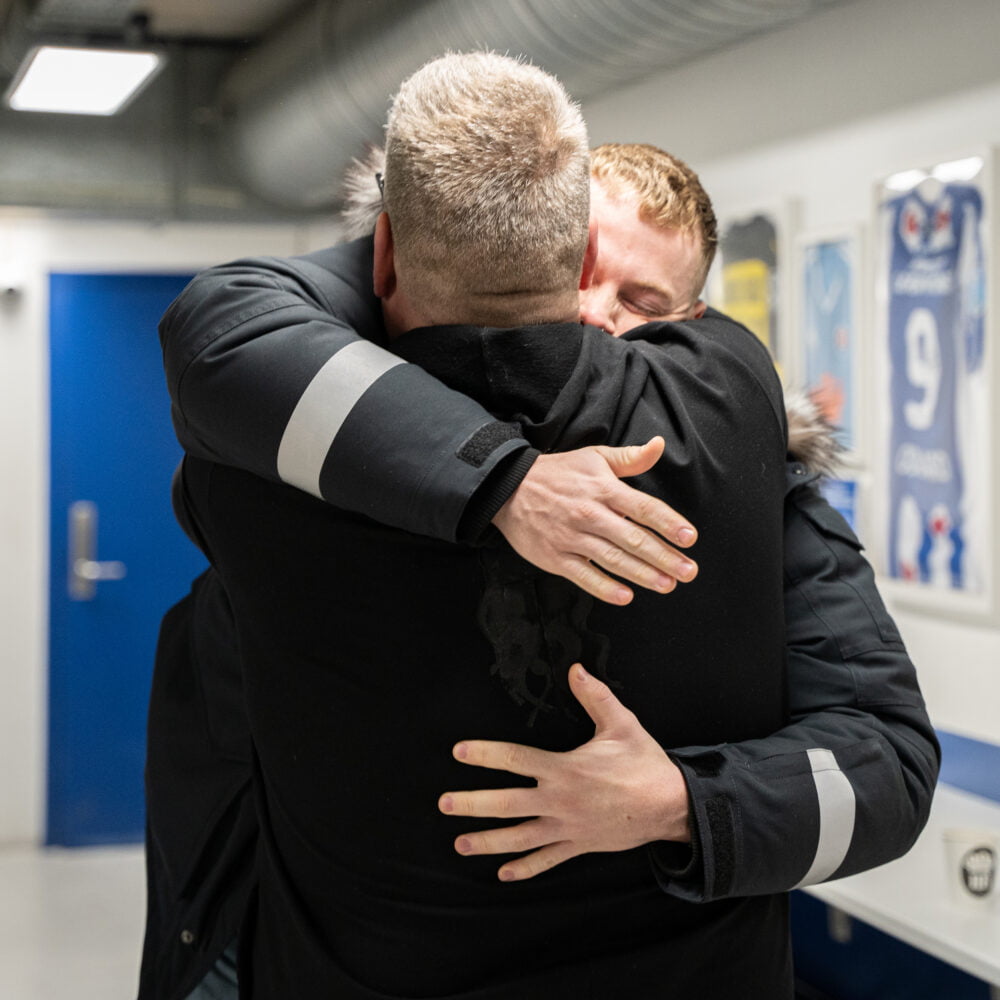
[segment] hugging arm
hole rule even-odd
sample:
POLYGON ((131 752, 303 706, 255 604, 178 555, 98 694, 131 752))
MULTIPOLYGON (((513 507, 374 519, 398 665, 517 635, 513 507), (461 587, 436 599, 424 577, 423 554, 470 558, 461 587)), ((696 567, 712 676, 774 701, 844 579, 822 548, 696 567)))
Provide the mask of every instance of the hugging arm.
POLYGON ((538 457, 517 424, 497 420, 478 403, 452 390, 387 349, 379 302, 371 292, 371 241, 365 239, 294 259, 255 258, 201 272, 167 311, 159 327, 175 430, 186 453, 287 483, 332 503, 395 527, 450 541, 477 542, 495 523, 521 555, 545 569, 562 575, 604 600, 625 604, 631 591, 598 569, 596 563, 629 581, 661 592, 673 588, 675 578, 691 578, 694 569, 665 538, 686 547, 691 524, 666 505, 621 482, 618 477, 639 474, 655 459, 655 447, 641 455, 587 448, 570 455, 538 457))
MULTIPOLYGON (((785 602, 788 651, 790 724, 764 739, 661 751, 629 710, 601 683, 591 677, 589 699, 579 679, 571 676, 571 687, 596 724, 594 740, 563 755, 498 743, 467 741, 456 748, 456 758, 470 764, 515 772, 537 780, 533 789, 447 793, 438 805, 448 814, 510 819, 533 817, 524 823, 456 838, 456 848, 463 854, 530 852, 499 867, 501 879, 530 878, 580 853, 648 845, 653 871, 665 892, 693 901, 778 892, 864 871, 900 856, 908 850, 926 823, 940 762, 940 750, 920 693, 913 665, 875 587, 873 574, 852 531, 809 482, 794 482, 785 507, 785 602), (600 715, 591 710, 598 690, 600 715)), ((801 480, 803 467, 792 464, 789 477, 801 480)))
POLYGON ((785 514, 785 603, 788 653, 790 725, 766 738, 736 744, 670 750, 688 785, 696 834, 694 852, 664 843, 650 847, 654 868, 664 890, 684 898, 705 900, 786 890, 860 872, 899 857, 908 850, 926 823, 940 762, 940 750, 920 692, 914 667, 876 588, 872 570, 853 531, 804 476, 802 466, 792 464, 785 514))
POLYGON ((456 539, 470 497, 487 481, 530 465, 534 457, 518 428, 495 420, 477 404, 445 389, 415 366, 407 365, 386 349, 379 305, 370 290, 370 255, 361 242, 307 257, 250 259, 201 272, 166 312, 159 327, 175 431, 186 453, 287 483, 332 503, 389 524, 441 538, 456 539))
MULTIPOLYGON (((925 824, 939 767, 939 749, 919 689, 913 664, 878 594, 873 573, 853 532, 822 497, 801 463, 787 465, 783 526, 788 722, 762 738, 700 746, 681 746, 659 739, 686 783, 686 795, 677 795, 676 774, 656 763, 663 782, 661 829, 682 829, 690 818, 691 845, 675 833, 650 842, 649 852, 655 873, 664 891, 695 901, 776 892, 864 870, 898 857, 909 848, 925 824)), ((567 847, 559 837, 583 815, 586 801, 596 791, 577 770, 573 754, 537 757, 521 748, 466 741, 466 762, 503 770, 511 754, 534 769, 527 774, 559 792, 558 796, 533 796, 530 827, 520 849, 536 851, 513 863, 517 878, 535 874, 567 847), (554 839, 537 839, 547 830, 554 839)), ((508 799, 497 812, 497 798, 468 798, 453 792, 446 806, 453 814, 517 819, 508 799)), ((518 826, 460 838, 466 853, 508 853, 519 836, 518 826)), ((643 705, 634 703, 627 738, 643 744, 643 705)), ((635 788, 622 785, 619 814, 634 810, 635 788)), ((609 843, 592 823, 589 842, 609 843)))
POLYGON ((608 686, 575 663, 569 673, 569 688, 595 725, 594 738, 574 750, 558 753, 531 747, 488 741, 466 741, 455 746, 454 756, 463 763, 517 774, 534 780, 534 787, 447 793, 440 797, 439 808, 447 815, 515 819, 527 817, 527 822, 457 837, 455 847, 460 854, 521 854, 504 862, 497 871, 502 882, 529 879, 583 853, 626 850, 656 841, 690 842, 690 818, 687 792, 681 771, 608 686))

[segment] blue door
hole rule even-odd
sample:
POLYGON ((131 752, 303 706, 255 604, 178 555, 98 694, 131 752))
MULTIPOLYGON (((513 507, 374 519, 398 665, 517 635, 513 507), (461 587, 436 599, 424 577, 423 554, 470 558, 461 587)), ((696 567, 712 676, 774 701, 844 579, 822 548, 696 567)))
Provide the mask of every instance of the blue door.
POLYGON ((190 278, 184 275, 52 274, 50 280, 51 396, 51 503, 47 843, 71 846, 139 841, 144 827, 143 780, 146 711, 158 625, 165 610, 184 594, 205 561, 176 525, 171 512, 169 486, 180 452, 172 431, 156 327, 161 314, 190 278))

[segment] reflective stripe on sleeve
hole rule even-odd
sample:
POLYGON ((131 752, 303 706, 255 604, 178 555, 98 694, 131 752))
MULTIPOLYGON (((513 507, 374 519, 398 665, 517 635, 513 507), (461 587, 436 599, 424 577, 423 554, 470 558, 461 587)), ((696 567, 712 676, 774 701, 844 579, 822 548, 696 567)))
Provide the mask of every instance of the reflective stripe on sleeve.
POLYGON ((316 374, 300 398, 284 431, 277 454, 277 473, 283 482, 320 497, 320 475, 327 455, 337 434, 355 405, 379 378, 389 370, 405 362, 363 339, 347 345, 330 358, 316 374))
POLYGON ((841 865, 849 849, 853 835, 856 809, 855 793, 848 778, 841 770, 832 751, 825 749, 809 749, 807 753, 811 767, 816 790, 819 810, 819 833, 815 857, 806 875, 795 888, 820 882, 830 877, 841 865))

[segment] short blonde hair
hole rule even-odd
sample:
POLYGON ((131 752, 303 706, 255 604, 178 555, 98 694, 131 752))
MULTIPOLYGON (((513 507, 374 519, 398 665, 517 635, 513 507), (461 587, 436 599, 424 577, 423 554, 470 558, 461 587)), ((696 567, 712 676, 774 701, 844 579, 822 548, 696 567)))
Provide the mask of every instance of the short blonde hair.
POLYGON ((703 285, 714 258, 718 244, 717 222, 710 198, 702 186, 696 173, 681 160, 652 145, 608 143, 597 147, 591 153, 591 174, 612 194, 632 193, 638 195, 640 206, 639 215, 642 220, 658 227, 676 229, 693 234, 698 238, 702 256, 699 290, 703 285))
MULTIPOLYGON (((383 201, 391 223, 397 270, 405 272, 415 295, 452 321, 470 321, 482 316, 481 309, 469 318, 468 302, 493 301, 502 313, 505 305, 492 297, 510 297, 516 310, 519 296, 576 293, 589 232, 589 157, 586 128, 579 109, 554 77, 527 63, 493 53, 448 54, 425 65, 404 83, 392 103, 387 122, 383 201)), ((530 322, 536 317, 516 316, 517 321, 530 322)))

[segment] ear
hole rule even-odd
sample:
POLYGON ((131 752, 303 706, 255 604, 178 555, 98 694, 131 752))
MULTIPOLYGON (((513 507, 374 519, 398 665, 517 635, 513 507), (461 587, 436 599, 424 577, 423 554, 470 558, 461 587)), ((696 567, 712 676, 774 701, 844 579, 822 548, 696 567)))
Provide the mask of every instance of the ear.
POLYGON ((592 218, 589 224, 589 231, 588 242, 582 265, 579 289, 584 290, 588 289, 592 282, 597 259, 598 247, 598 228, 596 220, 592 218))
POLYGON ((707 305, 703 300, 699 299, 695 304, 692 313, 692 318, 697 319, 702 318, 707 309, 707 305))
POLYGON ((374 236, 373 285, 375 295, 382 299, 390 298, 396 287, 396 279, 394 263, 393 241, 390 221, 387 213, 381 212, 377 218, 374 236))

